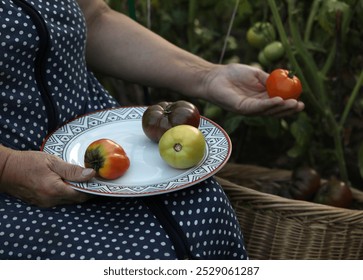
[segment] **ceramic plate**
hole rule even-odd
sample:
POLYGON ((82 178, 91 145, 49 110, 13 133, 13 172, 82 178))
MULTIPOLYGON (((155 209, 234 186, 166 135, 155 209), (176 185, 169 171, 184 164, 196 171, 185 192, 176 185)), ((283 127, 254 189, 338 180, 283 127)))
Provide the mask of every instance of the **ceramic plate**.
POLYGON ((84 166, 84 154, 89 144, 94 141, 101 138, 108 138, 120 144, 124 149, 130 159, 131 165, 127 172, 121 177, 115 180, 103 180, 96 177, 90 181, 81 183, 75 182, 69 182, 74 189, 94 194, 109 196, 129 197, 144 196, 166 193, 182 189, 193 185, 211 176, 221 169, 228 160, 231 153, 231 142, 226 132, 219 126, 207 118, 201 117, 200 129, 205 137, 207 145, 204 157, 199 164, 192 168, 183 170, 174 169, 166 164, 161 158, 158 151, 158 145, 147 138, 142 129, 142 116, 147 107, 123 107, 96 112, 80 117, 66 124, 47 137, 42 147, 43 151, 60 157, 70 163, 84 166))

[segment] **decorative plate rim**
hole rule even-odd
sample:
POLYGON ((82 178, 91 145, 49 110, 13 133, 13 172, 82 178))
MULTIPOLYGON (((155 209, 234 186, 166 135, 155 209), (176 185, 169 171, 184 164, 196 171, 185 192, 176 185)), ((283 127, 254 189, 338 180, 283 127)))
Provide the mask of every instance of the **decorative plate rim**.
MULTIPOLYGON (((183 189, 194 185, 214 175, 227 163, 232 151, 232 144, 228 135, 220 125, 201 115, 201 122, 199 128, 206 138, 207 147, 206 154, 201 163, 189 169, 184 170, 182 174, 175 176, 172 180, 162 181, 154 184, 150 184, 131 186, 125 186, 109 183, 95 179, 91 182, 74 182, 66 181, 71 187, 77 190, 88 193, 105 196, 122 197, 133 197, 148 196, 168 193, 183 189)), ((41 150, 47 153, 55 155, 63 159, 68 156, 63 153, 74 139, 77 138, 80 132, 85 133, 89 130, 117 121, 122 122, 134 120, 135 121, 141 121, 142 115, 148 106, 121 106, 119 107, 106 109, 97 111, 79 116, 67 122, 51 133, 46 137, 42 145, 41 150), (91 117, 95 120, 92 122, 89 121, 91 117)))

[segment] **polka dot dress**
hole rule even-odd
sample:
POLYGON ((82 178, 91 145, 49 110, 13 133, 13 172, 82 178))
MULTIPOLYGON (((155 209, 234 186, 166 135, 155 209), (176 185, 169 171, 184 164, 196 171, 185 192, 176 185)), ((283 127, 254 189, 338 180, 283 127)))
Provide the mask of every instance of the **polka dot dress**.
POLYGON ((49 116, 54 114, 58 121, 54 124, 53 128, 78 115, 108 107, 116 106, 116 102, 102 88, 91 72, 87 70, 84 54, 86 37, 84 19, 76 1, 62 1, 58 0, 48 1, 41 0, 35 1, 16 1, 2 0, 0 6, 1 21, 0 26, 0 95, 1 99, 0 136, 4 145, 15 148, 26 149, 39 149, 44 137, 48 134, 49 116), (36 19, 38 25, 43 25, 48 32, 40 32, 35 24, 36 19), (44 102, 49 95, 51 99, 51 107, 44 102), (47 43, 47 50, 40 49, 47 43))
MULTIPOLYGON (((0 259, 176 259, 174 247, 158 220, 149 210, 140 199, 113 199, 97 198, 93 201, 78 205, 41 209, 24 204, 9 197, 2 196, 0 202, 0 259)), ((206 259, 246 259, 242 236, 232 208, 222 190, 214 180, 208 180, 200 184, 190 188, 163 196, 162 200, 181 228, 187 239, 190 252, 195 258, 206 259)))
MULTIPOLYGON (((55 127, 77 116, 100 109, 113 107, 118 105, 103 88, 86 66, 85 59, 85 22, 81 11, 74 0, 33 1, 29 0, 1 0, 0 6, 0 140, 2 145, 21 150, 38 150, 47 134, 55 127), (46 32, 38 27, 45 27, 46 32)), ((143 198, 119 198, 97 197, 83 204, 60 206, 46 209, 28 205, 19 200, 0 193, 0 259, 177 259, 177 245, 169 230, 143 198)), ((178 229, 177 239, 183 240, 191 258, 202 259, 247 259, 242 233, 234 212, 222 188, 214 179, 210 178, 194 186, 176 192, 156 196, 164 212, 169 213, 178 229)))

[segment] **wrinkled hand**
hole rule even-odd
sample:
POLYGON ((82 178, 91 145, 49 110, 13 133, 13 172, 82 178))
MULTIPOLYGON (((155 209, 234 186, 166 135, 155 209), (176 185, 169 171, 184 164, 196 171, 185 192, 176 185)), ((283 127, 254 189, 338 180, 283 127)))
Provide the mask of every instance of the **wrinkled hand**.
POLYGON ((0 180, 0 192, 4 192, 10 195, 18 198, 28 203, 43 207, 49 207, 64 204, 80 203, 87 200, 93 196, 72 189, 69 185, 62 180, 78 181, 86 181, 90 179, 95 175, 95 171, 91 169, 85 169, 79 166, 67 163, 55 156, 38 151, 18 151, 12 150, 8 155, 6 161, 0 180))
POLYGON ((230 65, 218 66, 209 72, 205 79, 205 90, 207 99, 216 104, 229 111, 245 115, 271 115, 279 117, 288 115, 304 110, 304 104, 300 101, 294 99, 284 100, 279 97, 269 98, 265 86, 267 78, 269 74, 257 68, 242 64, 228 64, 230 65))

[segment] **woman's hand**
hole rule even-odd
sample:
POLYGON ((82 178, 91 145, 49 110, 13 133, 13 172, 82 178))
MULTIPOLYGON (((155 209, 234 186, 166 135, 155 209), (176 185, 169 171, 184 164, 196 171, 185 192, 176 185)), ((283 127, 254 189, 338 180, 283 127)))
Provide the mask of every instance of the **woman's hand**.
POLYGON ((303 110, 304 104, 295 100, 284 100, 280 98, 269 98, 265 88, 265 84, 268 74, 261 70, 242 64, 216 65, 205 60, 172 44, 126 16, 111 9, 101 0, 90 1, 86 0, 77 0, 86 18, 87 30, 87 61, 90 66, 99 72, 121 79, 158 88, 165 88, 195 98, 202 98, 218 105, 229 111, 247 115, 265 115, 284 116, 303 110), (113 46, 122 46, 117 49, 113 46))
POLYGON ((257 68, 242 64, 231 64, 227 65, 219 65, 214 67, 205 75, 203 89, 203 97, 211 102, 216 104, 229 111, 245 115, 271 115, 280 117, 292 114, 300 111, 304 109, 304 104, 300 101, 294 99, 284 100, 279 97, 269 98, 265 86, 266 80, 269 74, 257 68))
POLYGON ((94 169, 85 169, 79 166, 67 163, 55 156, 38 151, 17 151, 4 148, 0 148, 1 158, 5 160, 5 164, 0 172, 0 191, 20 199, 27 203, 36 205, 42 207, 49 207, 64 204, 81 203, 94 196, 74 190, 66 183, 62 180, 79 181, 86 181, 92 178, 95 174, 94 169))

